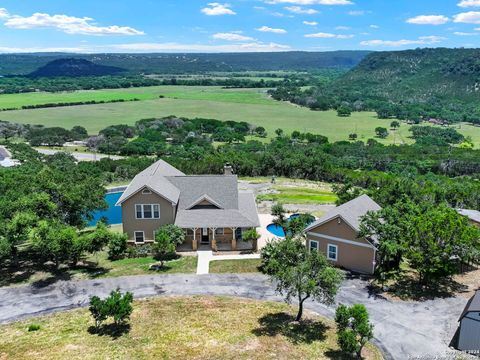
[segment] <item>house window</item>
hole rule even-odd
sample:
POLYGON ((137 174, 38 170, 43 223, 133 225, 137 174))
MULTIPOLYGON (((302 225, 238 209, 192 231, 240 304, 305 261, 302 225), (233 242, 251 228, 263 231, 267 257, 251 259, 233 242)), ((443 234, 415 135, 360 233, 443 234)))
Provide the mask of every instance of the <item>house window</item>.
POLYGON ((338 247, 335 245, 328 244, 327 251, 327 257, 328 259, 333 261, 337 261, 338 255, 338 247))
POLYGON ((224 228, 218 228, 215 230, 215 234, 218 235, 224 235, 224 228))
POLYGON ((313 251, 318 251, 319 249, 319 245, 318 241, 310 240, 309 244, 310 246, 310 250, 313 251))
POLYGON ((143 218, 147 219, 151 219, 152 217, 152 205, 143 205, 143 218))
POLYGON ((144 189, 142 192, 142 194, 146 194, 147 195, 153 193, 148 189, 144 189))
POLYGON ((154 204, 153 207, 153 218, 158 219, 160 218, 160 206, 158 204, 154 204))
POLYGON ((136 218, 139 219, 159 219, 160 217, 160 208, 159 204, 137 204, 135 205, 136 213, 136 218))
POLYGON ((135 242, 138 243, 144 243, 145 240, 144 233, 143 231, 135 231, 135 242))
POLYGON ((187 229, 186 231, 186 235, 189 236, 193 236, 194 234, 193 230, 191 229, 187 229))

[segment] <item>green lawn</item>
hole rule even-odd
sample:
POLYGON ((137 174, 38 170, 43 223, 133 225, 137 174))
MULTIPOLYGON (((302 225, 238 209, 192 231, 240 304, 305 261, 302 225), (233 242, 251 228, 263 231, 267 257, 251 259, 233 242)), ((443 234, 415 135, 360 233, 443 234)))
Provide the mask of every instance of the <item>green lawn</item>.
POLYGON ((67 267, 63 267, 56 269, 52 266, 40 264, 34 259, 29 259, 24 256, 20 256, 19 264, 15 267, 2 267, 0 263, 0 286, 7 286, 29 284, 48 284, 53 283, 59 280, 72 280, 114 277, 133 275, 162 274, 169 273, 195 273, 197 266, 197 256, 183 256, 173 260, 167 261, 162 269, 155 271, 149 270, 150 266, 158 262, 152 257, 138 258, 130 258, 114 261, 108 260, 106 251, 103 251, 89 256, 77 266, 73 268, 67 267))
MULTIPOLYGON (((160 86, 154 87, 109 90, 87 91, 54 94, 38 93, 7 95, 0 95, 0 108, 30 103, 53 102, 61 102, 66 95, 70 101, 75 101, 80 96, 84 99, 114 98, 120 96, 141 97, 144 101, 24 110, 1 112, 0 119, 8 121, 70 128, 76 125, 85 126, 89 132, 93 134, 110 125, 121 124, 133 124, 140 119, 173 115, 192 118, 197 117, 214 118, 223 120, 246 121, 256 125, 265 127, 270 136, 274 136, 274 129, 281 128, 288 133, 295 130, 325 135, 332 141, 347 140, 350 133, 358 133, 358 139, 364 141, 375 136, 374 129, 379 126, 389 128, 390 120, 377 119, 375 114, 370 112, 354 113, 348 118, 339 118, 335 111, 317 112, 285 102, 279 102, 269 98, 266 93, 267 89, 223 89, 219 87, 184 86, 160 86), (166 98, 160 99, 160 94, 166 98)), ((403 123, 397 135, 391 133, 388 138, 380 141, 387 144, 410 142, 408 130, 409 126, 403 123)), ((463 124, 459 131, 473 139, 476 146, 480 147, 480 128, 463 124)))
MULTIPOLYGON (((353 359, 339 352, 334 322, 316 314, 306 311, 303 321, 299 323, 293 322, 296 308, 283 303, 266 302, 230 297, 164 297, 135 301, 133 305, 133 312, 128 326, 120 333, 107 322, 101 333, 96 333, 93 328, 94 323, 87 309, 74 310, 0 326, 2 337, 0 344, 0 359, 37 360, 66 359, 70 360, 111 359, 304 359, 334 359, 342 360, 353 359), (28 327, 32 324, 39 325, 39 330, 29 332, 28 327)), ((381 360, 382 356, 378 349, 368 343, 362 355, 365 360, 381 360)))
POLYGON ((99 101, 128 100, 139 99, 141 100, 154 99, 156 95, 146 92, 137 92, 133 93, 120 90, 101 90, 99 91, 77 91, 53 93, 41 92, 37 92, 17 94, 10 94, 0 95, 0 108, 19 108, 26 105, 38 105, 52 103, 83 102, 88 101, 99 101))
POLYGON ((257 201, 272 201, 287 204, 329 204, 333 203, 337 200, 337 196, 327 189, 320 189, 301 187, 296 187, 276 186, 276 185, 272 188, 277 192, 275 193, 261 194, 257 196, 257 201))
POLYGON ((210 262, 209 269, 209 273, 253 273, 259 271, 258 267, 262 264, 260 259, 243 259, 241 260, 216 260, 210 262))

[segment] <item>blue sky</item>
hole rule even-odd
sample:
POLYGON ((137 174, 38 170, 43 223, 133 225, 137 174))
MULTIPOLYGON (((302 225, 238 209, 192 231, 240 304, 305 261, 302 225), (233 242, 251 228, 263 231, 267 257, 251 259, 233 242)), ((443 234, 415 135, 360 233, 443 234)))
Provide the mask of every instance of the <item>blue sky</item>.
POLYGON ((328 51, 342 49, 390 50, 423 47, 477 47, 480 43, 480 0, 232 0, 228 1, 172 0, 0 0, 0 52, 70 51, 76 52, 207 52, 262 51, 287 51, 291 50, 328 51))

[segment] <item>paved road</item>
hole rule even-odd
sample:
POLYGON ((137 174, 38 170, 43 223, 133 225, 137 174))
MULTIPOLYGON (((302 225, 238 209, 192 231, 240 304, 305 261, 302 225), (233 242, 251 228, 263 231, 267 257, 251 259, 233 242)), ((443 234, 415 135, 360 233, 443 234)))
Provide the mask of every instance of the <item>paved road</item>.
MULTIPOLYGON (((113 289, 118 287, 124 291, 132 291, 137 298, 156 296, 189 295, 229 295, 263 300, 282 301, 275 293, 267 278, 258 274, 229 274, 136 276, 79 281, 61 281, 43 288, 30 286, 0 289, 0 323, 13 321, 25 317, 74 308, 87 305, 89 296, 94 295, 105 296, 113 289)), ((449 352, 448 345, 456 329, 458 318, 466 302, 464 298, 451 298, 419 303, 404 303, 392 302, 370 296, 365 289, 366 283, 357 279, 345 281, 337 298, 338 302, 346 304, 361 303, 366 304, 375 327, 376 344, 382 348, 388 359, 407 359, 414 356, 429 356, 421 359, 432 359, 436 356, 444 356, 446 360, 454 357, 449 352)), ((334 313, 334 308, 321 305, 312 301, 307 304, 306 308, 331 318, 334 313)))
MULTIPOLYGON (((103 158, 110 158, 114 160, 118 160, 124 157, 112 155, 96 154, 91 153, 73 152, 66 152, 74 156, 76 160, 81 161, 98 161, 102 159, 103 158)), ((53 155, 56 153, 61 152, 63 152, 59 150, 45 149, 34 148, 40 153, 46 155, 53 155)))

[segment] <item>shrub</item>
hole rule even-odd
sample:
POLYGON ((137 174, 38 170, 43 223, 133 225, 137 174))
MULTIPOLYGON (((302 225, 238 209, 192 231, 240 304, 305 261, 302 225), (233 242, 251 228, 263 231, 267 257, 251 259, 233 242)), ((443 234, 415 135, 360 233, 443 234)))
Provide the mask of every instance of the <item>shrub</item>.
POLYGON ((40 328, 41 328, 39 324, 30 324, 28 327, 28 332, 34 332, 40 330, 40 328))
POLYGON ((373 326, 370 322, 368 312, 364 305, 360 304, 354 304, 353 306, 349 307, 340 304, 336 311, 335 320, 337 327, 337 338, 338 344, 343 352, 347 354, 354 354, 359 358, 361 358, 361 352, 366 343, 373 338, 373 326))
POLYGON ((170 225, 165 225, 159 228, 155 235, 155 240, 154 249, 155 255, 160 261, 160 266, 162 267, 165 260, 170 256, 176 252, 176 246, 181 244, 184 242, 185 236, 184 230, 173 224, 168 224, 170 225))
POLYGON ((89 310, 95 321, 95 326, 98 330, 104 321, 111 317, 112 317, 116 326, 121 325, 126 323, 130 316, 133 310, 132 304, 133 300, 133 294, 129 292, 122 294, 119 289, 111 292, 108 298, 102 300, 97 296, 91 297, 89 310))
POLYGON ((128 236, 127 234, 113 234, 113 235, 110 239, 108 246, 108 255, 109 259, 114 260, 123 258, 126 254, 128 245, 127 246, 128 236))

